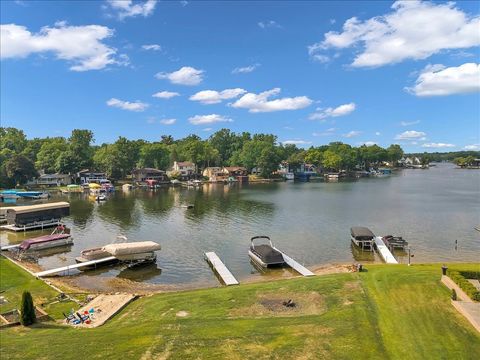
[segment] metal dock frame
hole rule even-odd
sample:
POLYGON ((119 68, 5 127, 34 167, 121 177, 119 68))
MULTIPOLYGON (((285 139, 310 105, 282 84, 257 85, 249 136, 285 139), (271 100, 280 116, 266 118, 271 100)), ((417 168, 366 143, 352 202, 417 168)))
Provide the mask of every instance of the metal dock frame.
POLYGON ((51 220, 36 222, 32 223, 21 226, 18 226, 14 224, 0 226, 1 231, 2 230, 7 230, 16 232, 21 231, 25 231, 39 229, 44 230, 42 229, 57 226, 62 224, 62 223, 60 219, 53 219, 51 220))
POLYGON ((377 251, 383 260, 388 264, 398 264, 398 262, 385 244, 381 237, 378 236, 374 238, 375 247, 377 251))
POLYGON ((114 256, 109 256, 111 257, 107 257, 76 264, 53 269, 49 270, 47 270, 35 273, 36 278, 37 277, 41 277, 56 274, 62 272, 67 272, 72 269, 75 269, 87 266, 95 265, 101 263, 111 261, 116 259, 116 257, 114 256))
POLYGON ((234 285, 238 285, 239 283, 233 275, 224 264, 220 259, 215 252, 205 252, 204 255, 207 262, 211 265, 213 269, 219 276, 224 283, 228 286, 234 285))
POLYGON ((275 250, 279 251, 282 255, 286 263, 292 268, 299 273, 304 276, 315 276, 315 274, 311 271, 293 259, 277 248, 274 247, 275 250))

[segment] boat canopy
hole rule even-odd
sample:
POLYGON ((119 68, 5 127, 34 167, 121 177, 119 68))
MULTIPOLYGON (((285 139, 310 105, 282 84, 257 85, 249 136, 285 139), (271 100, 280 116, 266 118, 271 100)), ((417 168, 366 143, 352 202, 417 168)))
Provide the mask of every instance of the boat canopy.
POLYGON ((54 203, 42 204, 27 206, 21 206, 11 207, 7 210, 7 214, 13 212, 17 214, 20 214, 33 212, 49 210, 63 208, 69 208, 70 204, 67 202, 56 202, 54 203))
POLYGON ((152 241, 144 241, 140 242, 136 242, 113 244, 104 245, 103 249, 109 253, 114 256, 128 255, 151 252, 156 251, 161 249, 160 244, 152 241))
POLYGON ((358 240, 372 240, 375 236, 368 228, 364 227, 352 227, 350 231, 351 231, 352 238, 353 237, 358 240))

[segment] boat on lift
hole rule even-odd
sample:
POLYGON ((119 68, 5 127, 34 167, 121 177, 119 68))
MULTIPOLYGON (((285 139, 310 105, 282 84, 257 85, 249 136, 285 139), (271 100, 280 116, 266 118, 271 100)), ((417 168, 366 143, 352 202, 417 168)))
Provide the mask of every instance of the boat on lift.
POLYGON ((73 244, 73 240, 67 230, 63 225, 59 225, 50 235, 47 235, 25 240, 21 243, 18 249, 22 252, 32 251, 36 251, 73 244))

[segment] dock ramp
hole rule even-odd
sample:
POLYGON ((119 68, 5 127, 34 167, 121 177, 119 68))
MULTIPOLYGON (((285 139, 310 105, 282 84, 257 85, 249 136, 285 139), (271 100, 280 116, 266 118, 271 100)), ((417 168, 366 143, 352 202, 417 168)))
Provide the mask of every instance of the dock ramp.
POLYGON ((67 272, 72 269, 75 269, 87 266, 98 264, 105 262, 111 261, 116 259, 116 257, 112 256, 108 257, 85 262, 66 266, 49 270, 42 271, 34 274, 37 277, 42 277, 60 273, 63 272, 67 272))
POLYGON ((374 240, 376 249, 379 254, 384 261, 388 264, 398 264, 398 262, 385 244, 381 237, 376 236, 374 240))
POLYGON ((236 279, 220 259, 215 252, 205 252, 205 258, 209 264, 213 267, 214 271, 219 275, 222 280, 227 286, 233 285, 237 285, 240 283, 236 279))
POLYGON ((305 267, 290 257, 280 250, 276 248, 273 248, 278 251, 282 254, 282 255, 286 263, 292 268, 299 273, 304 276, 314 276, 315 274, 305 267))

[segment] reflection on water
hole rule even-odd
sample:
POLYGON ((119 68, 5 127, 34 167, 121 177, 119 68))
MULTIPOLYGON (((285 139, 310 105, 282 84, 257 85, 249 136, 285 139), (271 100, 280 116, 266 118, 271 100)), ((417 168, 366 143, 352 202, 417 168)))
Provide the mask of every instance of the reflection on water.
MULTIPOLYGON (((480 170, 458 170, 449 165, 441 164, 428 170, 403 170, 389 177, 335 182, 211 185, 197 189, 176 187, 151 190, 138 189, 128 192, 117 191, 101 204, 83 194, 57 195, 48 201, 70 201, 72 214, 64 220, 75 239, 71 251, 58 254, 46 254, 38 258, 39 266, 51 268, 74 262, 81 250, 114 242, 152 240, 162 244, 162 250, 157 253, 157 268, 128 270, 121 266, 114 266, 83 273, 77 276, 84 285, 115 277, 156 284, 217 285, 218 281, 203 258, 204 251, 215 251, 231 271, 240 281, 253 277, 281 277, 291 273, 291 269, 279 269, 262 272, 252 266, 248 254, 250 238, 255 235, 269 235, 278 247, 304 265, 311 266, 336 262, 358 262, 379 261, 378 256, 351 246, 349 231, 351 226, 367 226, 377 235, 391 234, 405 238, 411 244, 414 262, 441 261, 479 261, 480 233, 472 229, 480 224, 480 170), (190 203, 194 208, 186 208, 190 203)), ((26 238, 48 233, 37 231, 26 233, 0 233, 1 244, 16 244, 26 238)), ((407 254, 395 252, 401 263, 408 262, 407 254)))

